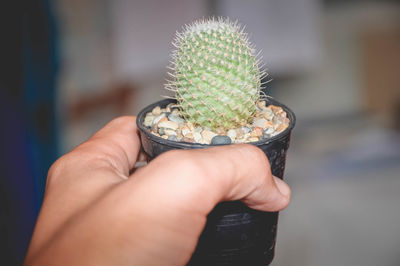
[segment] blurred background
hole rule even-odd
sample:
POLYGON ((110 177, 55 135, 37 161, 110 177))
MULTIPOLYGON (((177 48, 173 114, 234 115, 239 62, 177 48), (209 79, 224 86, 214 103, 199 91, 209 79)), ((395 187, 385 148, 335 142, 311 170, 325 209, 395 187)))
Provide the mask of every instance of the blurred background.
POLYGON ((267 93, 295 110, 297 122, 287 160, 286 179, 293 191, 292 203, 280 216, 276 254, 273 265, 322 266, 353 266, 400 265, 400 1, 373 0, 252 0, 146 0, 31 0, 27 1, 7 1, 1 10, 0 77, 1 141, 0 186, 0 265, 21 265, 23 260, 41 202, 47 170, 57 158, 86 139, 113 118, 124 114, 135 115, 142 108, 167 94, 163 87, 174 34, 186 23, 208 16, 228 16, 245 24, 251 40, 262 53, 272 81, 267 84, 267 93))

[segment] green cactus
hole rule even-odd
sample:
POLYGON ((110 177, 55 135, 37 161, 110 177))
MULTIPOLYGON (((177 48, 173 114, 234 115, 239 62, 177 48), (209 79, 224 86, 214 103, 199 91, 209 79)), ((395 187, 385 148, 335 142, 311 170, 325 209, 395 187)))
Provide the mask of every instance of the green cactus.
POLYGON ((219 18, 197 21, 184 28, 183 32, 177 34, 174 44, 176 48, 172 55, 171 79, 165 87, 175 92, 175 97, 185 119, 197 125, 214 129, 229 129, 245 125, 249 122, 256 111, 256 103, 260 97, 261 78, 265 73, 259 69, 257 56, 255 54, 255 50, 249 42, 246 34, 241 26, 226 19, 219 18))

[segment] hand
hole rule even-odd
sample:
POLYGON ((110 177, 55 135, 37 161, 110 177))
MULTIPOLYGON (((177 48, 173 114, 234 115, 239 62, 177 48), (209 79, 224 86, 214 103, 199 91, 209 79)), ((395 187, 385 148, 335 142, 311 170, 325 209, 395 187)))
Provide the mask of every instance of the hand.
POLYGON ((88 140, 57 160, 49 170, 44 200, 24 265, 184 265, 190 258, 205 224, 207 215, 218 202, 230 200, 241 200, 252 208, 265 211, 277 211, 287 207, 290 197, 290 189, 283 181, 272 176, 266 156, 256 146, 239 144, 189 151, 172 151, 162 154, 145 166, 137 169, 130 177, 129 173, 139 156, 140 144, 134 117, 122 117, 112 121, 88 140))

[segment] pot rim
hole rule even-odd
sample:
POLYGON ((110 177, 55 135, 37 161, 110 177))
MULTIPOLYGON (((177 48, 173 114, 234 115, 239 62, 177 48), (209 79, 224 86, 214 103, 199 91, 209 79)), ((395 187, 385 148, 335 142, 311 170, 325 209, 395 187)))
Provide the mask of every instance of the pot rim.
MULTIPOLYGON (((179 142, 161 138, 149 132, 147 128, 143 124, 144 119, 146 114, 151 111, 154 107, 159 106, 161 107, 173 102, 177 101, 173 99, 163 99, 165 100, 160 100, 143 108, 138 114, 136 119, 136 123, 139 130, 149 138, 158 143, 163 145, 167 145, 175 148, 186 149, 201 148, 219 146, 221 145, 204 144, 185 142, 179 141, 179 142)), ((282 107, 287 114, 290 121, 289 126, 285 130, 274 136, 269 138, 260 140, 256 142, 248 142, 243 144, 251 144, 257 146, 265 145, 286 137, 291 131, 294 127, 296 123, 296 117, 293 111, 285 105, 279 102, 271 97, 264 100, 268 103, 282 107)))

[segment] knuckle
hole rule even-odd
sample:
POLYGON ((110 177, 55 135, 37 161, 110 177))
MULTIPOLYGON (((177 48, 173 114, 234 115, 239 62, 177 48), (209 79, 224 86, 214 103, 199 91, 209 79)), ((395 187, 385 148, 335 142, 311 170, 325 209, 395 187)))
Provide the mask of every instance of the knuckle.
POLYGON ((80 152, 82 156, 76 156, 75 150, 63 155, 54 162, 49 169, 47 176, 47 182, 46 187, 51 186, 57 184, 59 180, 67 178, 66 174, 71 172, 71 169, 77 169, 83 166, 89 165, 93 159, 88 156, 84 156, 87 155, 83 152, 80 152))
POLYGON ((47 186, 52 185, 58 178, 64 170, 62 169, 65 169, 65 164, 66 158, 65 160, 66 155, 65 155, 61 157, 54 162, 49 169, 47 176, 47 186))
POLYGON ((253 169, 258 174, 253 177, 255 182, 260 186, 269 180, 271 180, 272 176, 269 161, 267 157, 263 151, 259 148, 253 145, 247 144, 243 146, 242 154, 249 164, 253 169), (268 177, 270 178, 265 178, 268 177))
POLYGON ((253 145, 247 144, 246 144, 242 146, 242 151, 244 158, 246 158, 250 161, 256 166, 261 166, 264 168, 269 168, 269 163, 268 159, 263 151, 259 148, 253 145))
POLYGON ((291 200, 291 197, 292 193, 290 189, 289 190, 285 197, 284 196, 285 205, 284 203, 284 208, 286 208, 289 204, 291 200))

